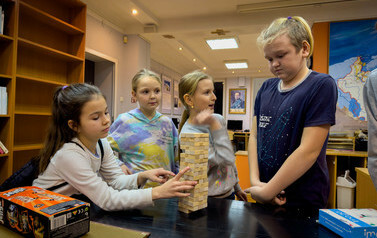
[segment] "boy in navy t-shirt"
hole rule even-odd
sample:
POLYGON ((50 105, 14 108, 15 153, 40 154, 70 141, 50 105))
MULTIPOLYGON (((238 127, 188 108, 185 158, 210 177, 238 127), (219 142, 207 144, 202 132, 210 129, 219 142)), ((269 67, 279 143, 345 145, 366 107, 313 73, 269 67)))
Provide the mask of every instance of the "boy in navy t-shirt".
POLYGON ((258 40, 263 46, 265 58, 269 61, 270 70, 278 78, 271 78, 264 83, 258 93, 255 102, 253 123, 249 146, 250 177, 252 186, 244 191, 250 192, 252 197, 259 202, 301 208, 322 208, 326 207, 329 191, 329 177, 326 160, 326 147, 330 125, 335 125, 335 116, 337 97, 337 87, 334 80, 328 75, 311 71, 307 66, 307 60, 312 53, 313 38, 308 25, 302 17, 289 17, 276 19, 266 30, 262 32, 258 40))

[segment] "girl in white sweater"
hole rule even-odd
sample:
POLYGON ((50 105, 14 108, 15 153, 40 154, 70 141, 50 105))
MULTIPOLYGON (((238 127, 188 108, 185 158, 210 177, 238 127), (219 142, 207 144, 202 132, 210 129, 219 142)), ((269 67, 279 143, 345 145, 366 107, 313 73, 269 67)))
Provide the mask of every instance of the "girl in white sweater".
POLYGON ((53 191, 69 196, 77 194, 82 194, 86 196, 93 202, 104 210, 118 210, 135 208, 149 205, 153 205, 153 200, 164 198, 189 196, 182 191, 193 189, 196 184, 196 181, 179 181, 179 179, 189 168, 183 169, 177 176, 172 172, 161 168, 146 171, 131 175, 125 175, 117 164, 112 150, 106 139, 110 125, 110 119, 105 98, 97 87, 86 84, 73 84, 58 88, 54 95, 52 110, 52 121, 44 147, 41 151, 39 161, 39 177, 33 181, 33 185, 46 189, 54 187, 53 191), (137 189, 149 180, 164 184, 157 187, 145 189, 137 189), (168 176, 176 176, 169 181, 168 176))

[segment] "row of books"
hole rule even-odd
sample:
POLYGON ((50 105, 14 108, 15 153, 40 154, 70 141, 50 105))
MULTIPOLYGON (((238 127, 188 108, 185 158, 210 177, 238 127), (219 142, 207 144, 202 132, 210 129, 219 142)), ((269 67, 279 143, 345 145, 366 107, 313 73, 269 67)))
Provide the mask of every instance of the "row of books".
POLYGON ((0 154, 7 154, 9 151, 8 150, 2 142, 0 140, 0 154))
POLYGON ((0 6, 0 11, 1 15, 0 20, 0 34, 4 34, 4 16, 5 18, 4 12, 1 5, 0 6))
POLYGON ((8 111, 8 99, 7 88, 5 87, 0 87, 0 115, 6 115, 8 111))

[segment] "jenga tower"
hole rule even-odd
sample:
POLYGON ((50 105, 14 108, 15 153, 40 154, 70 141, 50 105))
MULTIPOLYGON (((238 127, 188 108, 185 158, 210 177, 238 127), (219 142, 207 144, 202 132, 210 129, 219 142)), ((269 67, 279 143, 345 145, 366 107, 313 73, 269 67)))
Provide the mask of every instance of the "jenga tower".
POLYGON ((209 137, 208 133, 181 133, 180 148, 182 149, 182 153, 180 155, 180 168, 190 167, 190 171, 185 173, 182 178, 185 180, 197 181, 198 182, 194 189, 186 192, 190 192, 190 196, 179 199, 179 205, 178 203, 179 210, 185 213, 189 213, 207 207, 208 187, 207 169, 208 165, 208 159, 209 137))

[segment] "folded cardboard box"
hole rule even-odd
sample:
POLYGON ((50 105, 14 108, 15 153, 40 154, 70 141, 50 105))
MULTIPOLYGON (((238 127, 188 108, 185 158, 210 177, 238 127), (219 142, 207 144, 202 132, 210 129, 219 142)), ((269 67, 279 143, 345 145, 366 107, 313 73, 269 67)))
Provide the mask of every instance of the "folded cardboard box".
POLYGON ((337 234, 343 237, 348 237, 357 238, 361 237, 370 238, 377 238, 377 210, 373 209, 319 209, 319 223, 324 226, 331 230, 337 234))
POLYGON ((29 187, 21 187, 2 192, 0 192, 0 223, 12 230, 21 234, 27 237, 75 237, 83 235, 89 231, 89 219, 90 205, 85 202, 66 196, 36 187, 33 186, 29 187))

